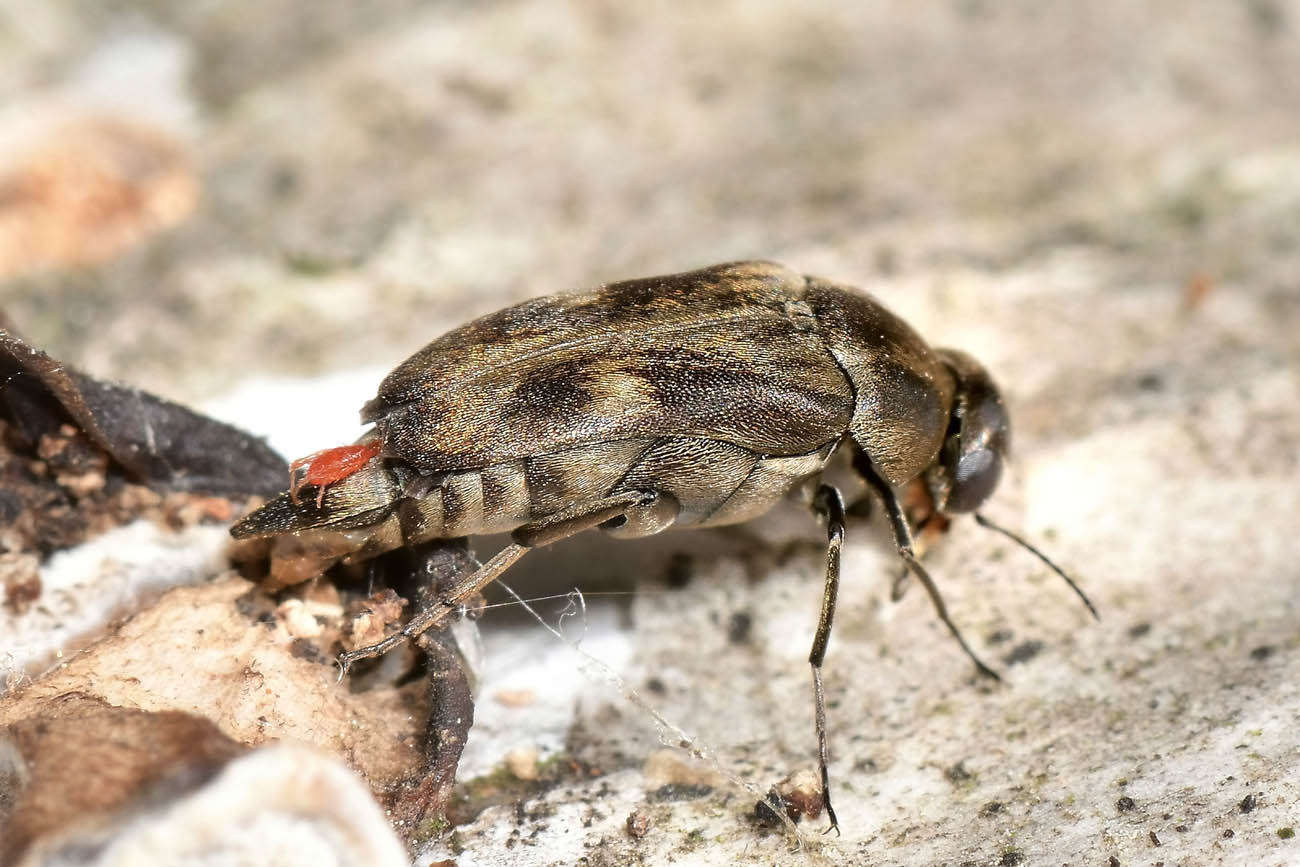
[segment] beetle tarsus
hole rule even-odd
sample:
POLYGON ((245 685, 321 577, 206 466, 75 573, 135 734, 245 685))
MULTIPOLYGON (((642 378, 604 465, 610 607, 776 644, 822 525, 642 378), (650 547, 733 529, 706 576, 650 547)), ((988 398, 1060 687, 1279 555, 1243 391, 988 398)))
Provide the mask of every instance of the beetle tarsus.
POLYGON ((340 654, 338 661, 341 670, 340 679, 345 675, 353 664, 359 661, 383 655, 405 641, 409 639, 404 630, 389 635, 377 643, 340 654))
POLYGON ((438 625, 452 612, 459 610, 463 602, 481 591, 535 545, 551 543, 591 528, 637 504, 653 500, 645 492, 635 491, 587 504, 520 528, 514 536, 523 541, 509 545, 472 573, 447 587, 436 603, 418 612, 402 630, 386 637, 376 644, 346 652, 340 655, 339 662, 344 671, 357 661, 382 655, 407 640, 414 640, 431 627, 438 625))
POLYGON ((910 547, 899 545, 898 552, 920 581, 930 597, 937 614, 976 668, 978 673, 1000 683, 1002 679, 998 673, 987 665, 976 655, 950 617, 944 601, 933 579, 916 558, 910 547))

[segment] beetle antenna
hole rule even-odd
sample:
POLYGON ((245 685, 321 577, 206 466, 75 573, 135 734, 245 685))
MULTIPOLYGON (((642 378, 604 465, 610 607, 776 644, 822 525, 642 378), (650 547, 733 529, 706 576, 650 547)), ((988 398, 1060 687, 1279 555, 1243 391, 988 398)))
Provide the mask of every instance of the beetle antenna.
POLYGON ((1099 613, 1089 598, 1075 581, 1063 570, 1037 548, 1016 533, 997 524, 979 513, 975 513, 974 518, 979 525, 993 530, 1012 540, 1034 555, 1064 580, 1085 605, 1096 620, 1100 620, 1099 613))

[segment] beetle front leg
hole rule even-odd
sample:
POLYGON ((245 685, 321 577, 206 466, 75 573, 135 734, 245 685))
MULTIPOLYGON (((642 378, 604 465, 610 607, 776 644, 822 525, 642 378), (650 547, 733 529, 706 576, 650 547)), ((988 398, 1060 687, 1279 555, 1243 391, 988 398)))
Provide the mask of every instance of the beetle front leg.
MULTIPOLYGON (((919 559, 923 558, 929 548, 933 545, 948 531, 951 521, 949 517, 936 509, 934 498, 926 482, 919 477, 904 487, 900 496, 901 504, 911 529, 915 556, 919 559)), ((904 563, 895 578, 891 590, 891 601, 896 602, 900 601, 910 583, 911 569, 904 563)))
MULTIPOLYGON (((915 547, 915 554, 918 559, 925 556, 927 550, 948 531, 950 520, 947 516, 935 512, 920 520, 913 532, 915 547)), ((905 563, 900 569, 894 580, 891 590, 891 601, 897 602, 902 599, 910 583, 911 571, 905 563)))
MULTIPOLYGON (((866 491, 852 502, 847 504, 845 511, 847 516, 864 521, 869 520, 873 512, 875 497, 872 491, 866 491)), ((905 563, 900 567, 891 584, 890 599, 894 602, 898 602, 903 598, 910 583, 911 573, 908 567, 905 563)))
POLYGON ((877 473, 867 457, 860 452, 855 452, 853 461, 855 468, 881 500, 889 517, 898 554, 925 588, 939 617, 981 674, 997 681, 1001 680, 1000 676, 977 657, 949 616, 946 606, 932 578, 920 563, 914 552, 912 533, 903 507, 890 485, 877 473))
POLYGON ((838 592, 845 521, 845 509, 841 493, 831 485, 823 484, 818 487, 813 503, 813 509, 825 517, 827 524, 828 542, 826 568, 823 596, 817 628, 809 657, 813 678, 815 709, 815 723, 818 741, 820 774, 823 792, 823 800, 830 824, 827 831, 834 830, 839 834, 838 820, 831 803, 829 783, 825 701, 821 671, 829 640, 838 592))

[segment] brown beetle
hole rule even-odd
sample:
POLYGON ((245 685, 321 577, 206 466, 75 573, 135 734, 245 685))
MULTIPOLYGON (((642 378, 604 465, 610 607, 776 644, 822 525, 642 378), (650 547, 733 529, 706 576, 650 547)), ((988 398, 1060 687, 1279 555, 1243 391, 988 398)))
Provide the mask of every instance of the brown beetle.
POLYGON ((933 583, 913 554, 912 530, 895 489, 922 482, 938 515, 973 511, 994 492, 1009 448, 1009 420, 998 390, 983 367, 959 350, 933 350, 903 321, 860 291, 765 262, 738 262, 680 274, 615 283, 592 291, 539 298, 480 318, 430 343, 390 373, 361 414, 375 428, 356 444, 318 453, 295 463, 291 489, 234 525, 236 538, 306 532, 335 534, 336 549, 356 559, 428 540, 509 531, 513 542, 382 643, 343 654, 342 664, 377 655, 435 626, 532 548, 596 527, 619 537, 646 536, 674 527, 707 527, 743 522, 765 512, 792 490, 801 491, 827 520, 829 542, 823 602, 811 653, 822 780, 831 827, 838 825, 830 805, 821 671, 835 608, 845 511, 840 492, 820 480, 832 452, 847 441, 857 471, 886 508, 899 554, 928 590, 940 617, 982 671, 991 675, 958 634, 933 583), (315 496, 298 497, 303 487, 316 487, 315 496))

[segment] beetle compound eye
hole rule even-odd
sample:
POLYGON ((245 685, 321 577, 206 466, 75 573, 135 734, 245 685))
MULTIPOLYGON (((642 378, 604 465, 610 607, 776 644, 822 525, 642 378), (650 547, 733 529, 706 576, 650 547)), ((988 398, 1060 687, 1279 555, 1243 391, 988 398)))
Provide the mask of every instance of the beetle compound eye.
POLYGON ((979 507, 994 491, 1001 477, 1003 463, 1010 448, 1010 420, 997 388, 985 369, 970 356, 960 351, 947 349, 938 352, 954 378, 956 390, 951 428, 938 461, 942 471, 935 473, 931 486, 941 510, 953 512, 969 512, 979 507))
POLYGON ((1000 479, 1003 463, 1000 454, 991 449, 981 448, 965 454, 958 462, 952 480, 952 486, 946 506, 948 511, 959 512, 969 512, 979 507, 994 491, 1000 479))

